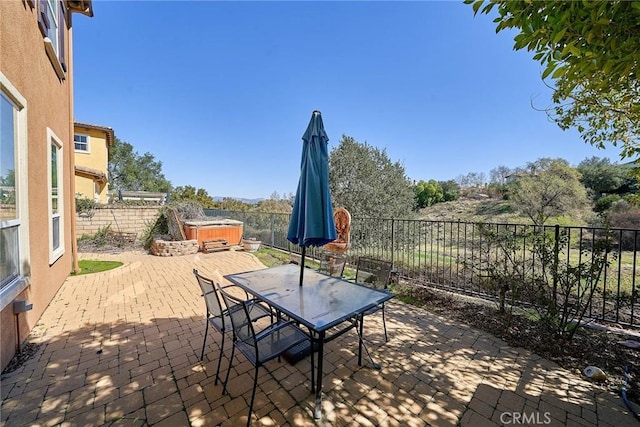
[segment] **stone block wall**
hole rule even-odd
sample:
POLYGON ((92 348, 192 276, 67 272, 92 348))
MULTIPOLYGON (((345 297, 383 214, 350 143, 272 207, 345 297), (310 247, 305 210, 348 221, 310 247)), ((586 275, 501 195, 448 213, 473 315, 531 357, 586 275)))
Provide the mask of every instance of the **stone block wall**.
POLYGON ((100 230, 107 226, 110 226, 110 231, 114 232, 131 233, 136 233, 136 237, 139 239, 143 231, 147 228, 148 224, 156 221, 158 217, 161 206, 132 206, 110 205, 100 205, 89 213, 76 213, 76 237, 80 237, 84 235, 94 235, 100 230))
POLYGON ((157 239, 152 243, 151 250, 151 254, 158 256, 179 256, 192 254, 196 254, 199 250, 198 241, 196 240, 172 241, 168 241, 157 239))

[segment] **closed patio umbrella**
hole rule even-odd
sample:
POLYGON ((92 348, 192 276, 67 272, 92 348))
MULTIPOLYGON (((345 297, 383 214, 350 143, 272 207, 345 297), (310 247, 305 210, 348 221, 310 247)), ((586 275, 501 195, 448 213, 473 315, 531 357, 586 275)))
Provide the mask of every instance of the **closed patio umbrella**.
POLYGON ((318 247, 335 240, 337 236, 334 222, 332 204, 329 186, 328 151, 327 147, 328 137, 325 131, 320 111, 315 110, 312 114, 310 122, 303 136, 303 145, 300 176, 287 235, 289 241, 302 247, 300 278, 300 285, 302 287, 306 248, 312 246, 318 247))

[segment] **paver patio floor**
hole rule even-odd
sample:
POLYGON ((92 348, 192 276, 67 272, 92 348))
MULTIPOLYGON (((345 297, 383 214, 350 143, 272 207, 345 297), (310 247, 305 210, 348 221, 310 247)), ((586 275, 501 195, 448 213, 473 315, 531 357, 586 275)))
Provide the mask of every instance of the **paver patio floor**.
MULTIPOLYGON (((234 426, 246 424, 252 381, 252 366, 237 352, 232 368, 227 395, 222 395, 222 386, 214 384, 220 334, 211 330, 203 362, 199 360, 204 331, 204 302, 191 271, 195 267, 205 274, 218 270, 223 274, 265 268, 253 255, 238 250, 161 259, 138 251, 119 254, 81 254, 81 258, 125 261, 125 266, 108 272, 69 277, 44 313, 27 341, 41 344, 36 354, 16 371, 3 376, 0 383, 2 399, 1 424, 8 426, 122 426, 234 426)), ((386 307, 389 342, 384 343, 380 314, 368 317, 364 327, 370 348, 383 369, 357 365, 357 335, 352 331, 325 346, 323 420, 313 421, 314 396, 310 391, 308 359, 292 365, 274 360, 261 369, 252 424, 272 426, 352 425, 375 426, 490 426, 494 425, 621 426, 635 423, 619 397, 524 349, 511 347, 493 336, 447 320, 393 299, 386 307)))

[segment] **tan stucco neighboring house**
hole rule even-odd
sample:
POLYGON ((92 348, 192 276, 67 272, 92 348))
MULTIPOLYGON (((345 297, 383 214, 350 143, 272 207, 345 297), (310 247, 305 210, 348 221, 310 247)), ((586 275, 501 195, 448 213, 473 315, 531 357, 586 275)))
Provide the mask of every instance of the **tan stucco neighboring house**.
POLYGON ((94 16, 91 0, 60 1, 56 0, 13 0, 0 2, 0 325, 0 366, 4 369, 77 263, 77 251, 75 237, 73 85, 72 18, 78 14, 94 16))
POLYGON ((74 131, 75 175, 75 191, 77 197, 91 199, 97 202, 105 204, 108 202, 108 164, 109 148, 113 145, 114 137, 113 128, 85 123, 75 122, 74 131))

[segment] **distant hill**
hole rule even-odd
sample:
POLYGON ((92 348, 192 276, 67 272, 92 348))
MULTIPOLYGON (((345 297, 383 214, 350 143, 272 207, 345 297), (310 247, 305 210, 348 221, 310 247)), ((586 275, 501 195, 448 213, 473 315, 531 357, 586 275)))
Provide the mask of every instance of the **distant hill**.
POLYGON ((234 199, 248 204, 256 204, 260 202, 267 199, 263 198, 256 198, 252 199, 235 197, 231 196, 213 196, 213 200, 216 201, 221 201, 226 198, 234 199))
MULTIPOLYGON (((487 199, 460 199, 455 201, 439 203, 429 207, 421 209, 419 213, 419 219, 432 220, 472 222, 506 223, 517 224, 532 224, 531 220, 526 216, 519 214, 512 209, 508 201, 497 199, 485 198, 487 199)), ((582 218, 571 217, 551 218, 545 225, 559 224, 564 225, 586 225, 586 220, 594 214, 588 207, 585 211, 580 213, 582 218)))
MULTIPOLYGON (((419 215, 420 219, 434 220, 473 222, 505 223, 522 224, 531 224, 530 218, 524 215, 519 214, 512 209, 508 201, 488 198, 479 200, 475 199, 460 199, 455 201, 440 203, 434 205, 420 210, 419 215)), ((560 224, 563 225, 586 225, 586 220, 592 216, 593 212, 588 208, 583 212, 579 213, 577 217, 571 217, 565 216, 558 218, 552 218, 547 221, 546 225, 560 224)))
POLYGON ((501 199, 486 199, 482 200, 466 199, 461 199, 454 201, 439 203, 429 207, 421 209, 419 213, 420 219, 431 220, 457 221, 470 222, 514 223, 528 223, 531 221, 526 217, 521 216, 513 211, 508 202, 501 199))

